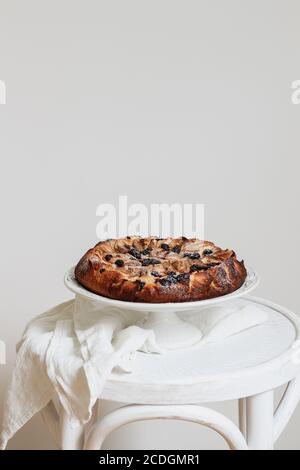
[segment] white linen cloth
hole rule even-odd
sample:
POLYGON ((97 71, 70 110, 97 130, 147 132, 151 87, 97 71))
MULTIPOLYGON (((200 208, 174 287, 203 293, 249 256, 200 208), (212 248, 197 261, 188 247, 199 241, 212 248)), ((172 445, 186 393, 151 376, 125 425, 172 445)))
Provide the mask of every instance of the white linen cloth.
MULTIPOLYGON (((16 363, 8 390, 4 410, 3 424, 0 436, 0 449, 4 449, 9 439, 35 414, 44 408, 50 400, 57 398, 69 416, 73 426, 88 422, 91 416, 93 406, 99 397, 112 370, 117 367, 125 373, 132 371, 136 351, 141 350, 148 352, 163 353, 164 351, 156 344, 154 332, 135 325, 141 317, 139 313, 104 307, 98 302, 76 296, 74 299, 61 304, 32 320, 27 326, 17 349, 16 363)), ((267 321, 267 313, 254 304, 250 304, 242 300, 237 300, 217 307, 211 307, 196 315, 185 317, 200 329, 202 334, 201 342, 216 341, 267 321)))

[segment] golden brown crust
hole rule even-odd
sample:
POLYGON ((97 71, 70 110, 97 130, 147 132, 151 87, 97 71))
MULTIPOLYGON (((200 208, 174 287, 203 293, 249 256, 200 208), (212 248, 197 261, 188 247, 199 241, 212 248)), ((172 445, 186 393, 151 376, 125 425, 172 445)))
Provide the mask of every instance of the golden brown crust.
POLYGON ((107 240, 99 243, 82 257, 75 269, 75 276, 78 282, 90 291, 103 296, 124 301, 158 303, 196 301, 221 296, 232 292, 241 287, 245 280, 247 273, 243 261, 238 261, 235 254, 232 250, 224 250, 207 241, 201 241, 197 239, 174 238, 159 239, 155 237, 142 238, 134 236, 121 239, 107 240))

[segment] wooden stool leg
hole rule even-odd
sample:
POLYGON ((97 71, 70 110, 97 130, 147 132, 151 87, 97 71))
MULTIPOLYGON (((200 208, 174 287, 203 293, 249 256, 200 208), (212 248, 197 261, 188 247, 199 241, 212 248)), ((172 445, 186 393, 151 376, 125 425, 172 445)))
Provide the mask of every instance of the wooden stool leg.
POLYGON ((246 423, 246 398, 242 398, 238 400, 239 410, 239 428, 245 438, 246 438, 247 434, 246 423))
POLYGON ((95 424, 91 428, 87 434, 84 447, 85 450, 100 450, 106 437, 112 432, 122 426, 132 422, 156 419, 174 419, 198 423, 214 430, 224 438, 230 449, 241 450, 248 450, 246 442, 243 436, 235 424, 225 416, 211 409, 194 405, 128 405, 112 412, 107 415, 100 421, 95 424))
POLYGON ((60 428, 61 442, 61 450, 82 450, 83 446, 84 436, 84 426, 80 426, 75 428, 70 427, 70 422, 67 414, 61 406, 59 413, 60 428))
POLYGON ((274 394, 272 390, 264 393, 252 396, 246 399, 246 423, 248 446, 250 450, 273 450, 273 428, 274 412, 273 408, 274 404, 274 394))

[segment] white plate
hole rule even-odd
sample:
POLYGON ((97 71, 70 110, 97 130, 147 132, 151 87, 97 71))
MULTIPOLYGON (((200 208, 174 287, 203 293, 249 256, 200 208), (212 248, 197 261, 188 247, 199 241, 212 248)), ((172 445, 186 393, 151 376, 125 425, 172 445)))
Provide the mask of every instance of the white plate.
POLYGON ((113 307, 145 312, 166 311, 168 310, 173 312, 178 311, 193 310, 218 304, 227 301, 235 299, 248 294, 256 288, 259 283, 259 277, 255 271, 250 267, 247 266, 247 277, 243 285, 237 290, 232 293, 219 297, 198 301, 171 303, 154 303, 128 302, 107 298, 91 292, 82 286, 76 281, 74 273, 74 267, 69 270, 65 275, 64 282, 67 288, 76 294, 92 300, 100 302, 113 307))

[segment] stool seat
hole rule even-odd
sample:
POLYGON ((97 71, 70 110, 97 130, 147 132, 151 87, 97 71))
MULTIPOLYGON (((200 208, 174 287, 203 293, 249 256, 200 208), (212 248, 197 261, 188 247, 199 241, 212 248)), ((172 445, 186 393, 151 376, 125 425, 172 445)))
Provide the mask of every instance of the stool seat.
POLYGON ((218 342, 204 344, 200 343, 196 346, 183 350, 170 352, 163 355, 138 352, 133 372, 129 374, 122 372, 114 371, 100 398, 116 401, 143 404, 184 404, 201 403, 226 400, 249 396, 273 389, 288 382, 300 372, 300 351, 299 347, 300 327, 300 320, 295 314, 268 301, 248 296, 245 300, 251 305, 258 305, 268 313, 268 321, 262 324, 218 342))
POLYGON ((269 301, 252 297, 245 297, 245 301, 254 307, 258 306, 268 312, 268 320, 262 324, 215 343, 202 342, 188 349, 169 352, 165 354, 155 354, 137 353, 133 372, 128 374, 115 370, 108 381, 98 401, 99 407, 95 406, 91 420, 87 425, 73 429, 66 413, 61 406, 58 415, 51 401, 42 412, 43 417, 54 437, 62 449, 79 449, 96 450, 101 448, 106 437, 116 429, 133 422, 154 419, 174 419, 194 422, 212 429, 225 439, 230 449, 247 450, 271 450, 291 417, 299 401, 300 395, 300 321, 298 316, 284 308, 269 301), (239 414, 239 426, 224 415, 199 404, 237 399, 239 414), (100 412, 101 400, 111 400, 122 404, 128 403, 103 417, 100 412), (279 403, 274 410, 274 389, 284 384, 288 384, 279 403))

